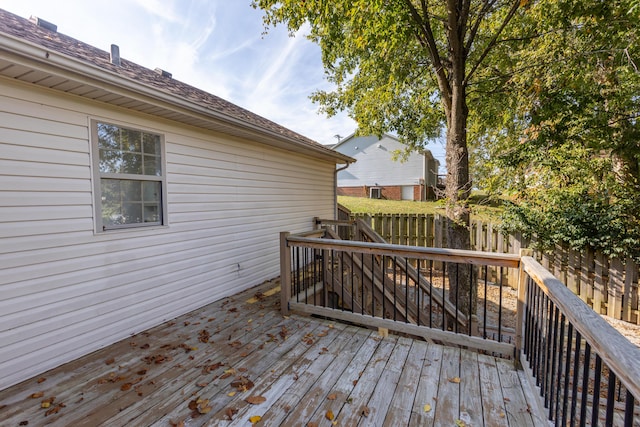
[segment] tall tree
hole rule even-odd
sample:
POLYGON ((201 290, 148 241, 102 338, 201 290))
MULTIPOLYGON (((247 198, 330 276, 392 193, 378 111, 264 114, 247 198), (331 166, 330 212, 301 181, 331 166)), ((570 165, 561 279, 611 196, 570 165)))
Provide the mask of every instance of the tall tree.
MULTIPOLYGON (((404 143, 418 149, 426 138, 437 137, 446 127, 446 210, 449 221, 447 243, 450 248, 470 249, 468 198, 472 187, 470 179, 467 129, 470 107, 480 110, 485 102, 483 93, 468 91, 489 64, 488 58, 505 30, 526 0, 255 0, 253 5, 264 10, 266 26, 284 23, 292 33, 303 27, 308 28, 309 38, 320 45, 327 78, 337 86, 333 92, 316 92, 313 97, 329 115, 346 108, 357 122, 361 133, 381 134, 385 132, 396 132, 404 143)), ((463 295, 460 309, 467 313, 473 312, 473 280, 461 277, 452 281, 453 293, 463 295)))
POLYGON ((635 0, 584 1, 565 0, 554 2, 535 2, 530 5, 516 32, 509 28, 504 35, 506 42, 500 48, 503 61, 493 61, 494 67, 484 78, 503 81, 504 103, 499 106, 500 114, 493 110, 484 110, 483 127, 473 130, 482 141, 482 148, 475 151, 479 183, 500 194, 510 194, 515 202, 507 211, 507 226, 536 235, 542 247, 552 247, 557 244, 568 244, 578 250, 587 246, 612 255, 640 257, 640 79, 640 11, 635 0))

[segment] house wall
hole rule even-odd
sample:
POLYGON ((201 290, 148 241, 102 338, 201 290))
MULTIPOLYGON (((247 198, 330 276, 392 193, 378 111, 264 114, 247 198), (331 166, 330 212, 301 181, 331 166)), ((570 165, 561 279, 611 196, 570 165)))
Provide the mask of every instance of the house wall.
POLYGON ((310 230, 313 216, 334 217, 334 164, 276 149, 250 141, 207 132, 119 109, 0 78, 0 390, 132 334, 279 275, 278 232, 310 230), (169 226, 95 233, 89 123, 94 118, 160 133, 165 136, 169 226))
POLYGON ((424 156, 418 153, 411 153, 406 162, 396 161, 392 159, 396 150, 404 150, 405 146, 395 139, 385 136, 380 140, 375 136, 368 136, 364 137, 355 137, 336 147, 337 151, 354 158, 358 161, 346 169, 338 173, 338 186, 342 187, 419 185, 420 180, 424 178, 424 156))

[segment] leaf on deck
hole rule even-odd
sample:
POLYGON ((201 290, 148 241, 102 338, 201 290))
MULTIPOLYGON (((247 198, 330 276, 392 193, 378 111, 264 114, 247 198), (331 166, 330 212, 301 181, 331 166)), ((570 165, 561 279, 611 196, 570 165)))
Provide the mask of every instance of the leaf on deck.
POLYGON ((336 400, 337 398, 337 394, 335 393, 331 393, 333 394, 329 394, 327 397, 328 400, 336 400))
POLYGON ((425 404, 423 408, 424 410, 424 412, 430 412, 432 408, 430 404, 425 404))
POLYGON ((114 363, 115 363, 115 359, 113 358, 114 357, 110 358, 106 360, 105 359, 105 363, 106 365, 110 365, 114 363))
POLYGON ((452 383, 457 383, 457 384, 461 382, 461 379, 458 377, 452 377, 454 378, 449 378, 448 381, 452 383))
POLYGON ((261 420, 261 416, 257 415, 256 415, 249 417, 249 422, 250 420, 251 424, 255 424, 259 422, 261 420))
POLYGON ((234 408, 226 408, 225 413, 225 414, 229 421, 233 420, 233 416, 238 412, 238 410, 234 408))
POLYGON ((245 399, 246 402, 251 404, 256 405, 263 403, 267 400, 265 397, 257 395, 253 395, 255 396, 250 396, 245 399))
POLYGON ((34 398, 39 398, 43 396, 44 396, 44 392, 37 392, 32 394, 31 393, 30 397, 36 399, 34 398))
POLYGON ((335 417, 332 411, 330 410, 328 410, 325 414, 325 418, 331 421, 335 418, 335 417))
POLYGON ((370 408, 366 406, 364 406, 361 411, 361 415, 367 418, 370 413, 370 408))

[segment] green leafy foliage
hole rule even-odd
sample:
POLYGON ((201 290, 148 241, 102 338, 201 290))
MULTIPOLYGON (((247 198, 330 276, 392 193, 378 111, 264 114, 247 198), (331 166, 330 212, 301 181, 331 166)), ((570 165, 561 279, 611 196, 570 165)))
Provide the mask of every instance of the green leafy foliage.
POLYGON ((639 179, 640 141, 640 75, 638 71, 640 31, 638 12, 631 1, 586 2, 573 0, 531 2, 527 13, 519 21, 520 31, 507 34, 502 48, 495 51, 494 70, 486 70, 485 79, 500 83, 496 90, 504 95, 502 104, 489 103, 473 129, 475 178, 480 186, 494 193, 510 195, 514 203, 507 208, 505 222, 511 229, 518 229, 537 236, 539 244, 545 248, 562 242, 578 249, 590 247, 614 256, 638 256, 640 239, 639 179))

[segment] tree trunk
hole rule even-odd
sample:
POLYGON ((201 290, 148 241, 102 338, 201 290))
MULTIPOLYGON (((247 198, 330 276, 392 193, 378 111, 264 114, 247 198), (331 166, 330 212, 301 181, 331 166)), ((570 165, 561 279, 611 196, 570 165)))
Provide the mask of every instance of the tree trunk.
MULTIPOLYGON (((469 163, 466 128, 468 113, 468 108, 466 104, 465 89, 461 83, 457 85, 453 81, 452 88, 451 107, 447 114, 446 164, 447 170, 446 187, 445 191, 447 199, 446 212, 448 218, 447 237, 447 247, 454 249, 470 249, 470 213, 468 204, 471 188, 471 183, 469 177, 469 163)), ((451 263, 447 265, 449 282, 449 299, 470 321, 470 316, 476 312, 476 275, 473 267, 460 264, 451 263)))

